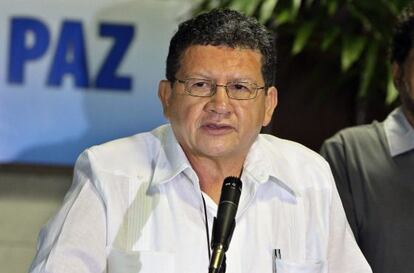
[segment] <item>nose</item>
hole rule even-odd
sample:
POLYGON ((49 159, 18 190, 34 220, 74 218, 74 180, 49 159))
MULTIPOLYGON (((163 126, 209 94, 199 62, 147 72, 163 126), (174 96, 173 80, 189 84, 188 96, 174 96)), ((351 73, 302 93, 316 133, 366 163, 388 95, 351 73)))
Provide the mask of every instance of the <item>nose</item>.
POLYGON ((227 94, 225 87, 221 85, 217 85, 215 94, 212 96, 206 106, 208 112, 219 114, 228 114, 231 110, 230 99, 227 94))

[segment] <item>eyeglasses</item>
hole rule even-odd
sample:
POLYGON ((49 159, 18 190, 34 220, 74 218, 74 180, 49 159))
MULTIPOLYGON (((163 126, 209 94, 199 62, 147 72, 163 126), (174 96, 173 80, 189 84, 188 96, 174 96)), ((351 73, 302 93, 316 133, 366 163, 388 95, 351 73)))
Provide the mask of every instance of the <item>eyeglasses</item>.
POLYGON ((258 90, 265 89, 265 86, 259 87, 255 83, 243 82, 230 82, 225 85, 216 84, 213 80, 205 79, 187 78, 189 79, 181 80, 177 79, 176 81, 180 83, 184 84, 185 91, 191 96, 200 97, 210 97, 214 95, 217 91, 217 87, 224 87, 229 98, 239 100, 247 100, 256 98, 258 90))

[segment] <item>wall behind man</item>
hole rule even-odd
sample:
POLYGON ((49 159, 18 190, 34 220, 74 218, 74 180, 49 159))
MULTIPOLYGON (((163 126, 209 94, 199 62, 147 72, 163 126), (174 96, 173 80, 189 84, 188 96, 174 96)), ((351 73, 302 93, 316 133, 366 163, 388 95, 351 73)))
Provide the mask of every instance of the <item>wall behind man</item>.
POLYGON ((30 264, 35 254, 35 248, 38 234, 41 228, 47 221, 60 205, 66 192, 70 186, 72 173, 71 168, 35 166, 0 165, 0 272, 15 273, 20 273, 27 272, 30 264))

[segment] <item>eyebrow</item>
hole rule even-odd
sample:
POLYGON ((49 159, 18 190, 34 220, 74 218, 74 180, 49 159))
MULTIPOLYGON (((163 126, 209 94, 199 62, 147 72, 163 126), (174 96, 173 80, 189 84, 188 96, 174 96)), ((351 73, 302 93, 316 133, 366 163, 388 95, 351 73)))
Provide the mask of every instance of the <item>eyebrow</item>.
MULTIPOLYGON (((195 74, 184 77, 184 78, 189 79, 187 78, 203 79, 208 80, 212 80, 215 82, 217 82, 217 80, 212 78, 213 77, 208 76, 204 74, 195 74)), ((228 82, 255 82, 257 81, 253 79, 248 77, 236 77, 233 79, 225 81, 228 82)))

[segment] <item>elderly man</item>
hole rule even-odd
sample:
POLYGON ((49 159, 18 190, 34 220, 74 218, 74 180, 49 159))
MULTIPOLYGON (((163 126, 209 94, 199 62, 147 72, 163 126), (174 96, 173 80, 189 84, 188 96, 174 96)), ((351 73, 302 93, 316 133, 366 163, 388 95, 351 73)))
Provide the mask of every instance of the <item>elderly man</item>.
POLYGON ((414 253, 411 248, 414 243, 413 229, 414 220, 414 106, 414 4, 410 4, 402 14, 396 26, 390 51, 394 83, 399 92, 402 105, 393 111, 382 123, 374 122, 368 125, 363 125, 345 129, 326 141, 322 147, 321 152, 331 165, 342 201, 350 224, 360 247, 375 273, 414 273, 414 253))
POLYGON ((275 63, 274 43, 271 35, 257 21, 230 10, 213 10, 181 24, 171 41, 167 62, 167 79, 159 83, 159 95, 165 115, 171 123, 151 131, 90 148, 81 155, 76 164, 73 185, 66 197, 63 206, 54 218, 41 232, 38 251, 30 272, 124 272, 207 272, 210 258, 210 235, 224 179, 229 176, 240 177, 243 184, 232 241, 226 255, 227 273, 269 272, 288 273, 310 272, 360 273, 371 272, 353 237, 349 227, 327 163, 315 153, 298 144, 268 135, 259 135, 261 128, 269 123, 277 103, 277 91, 274 85, 275 63))

